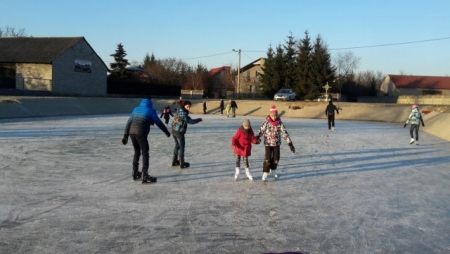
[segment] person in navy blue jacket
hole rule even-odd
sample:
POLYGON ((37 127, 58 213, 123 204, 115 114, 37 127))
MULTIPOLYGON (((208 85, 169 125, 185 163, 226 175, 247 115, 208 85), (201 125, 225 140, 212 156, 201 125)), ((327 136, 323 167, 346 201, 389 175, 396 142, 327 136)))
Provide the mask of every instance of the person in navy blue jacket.
POLYGON ((155 124, 165 133, 167 137, 170 137, 170 133, 158 116, 156 112, 152 107, 153 104, 150 98, 146 98, 141 101, 140 105, 133 110, 127 122, 124 132, 122 142, 125 146, 128 141, 128 137, 130 137, 133 145, 134 151, 132 174, 133 179, 138 181, 142 176, 142 183, 156 182, 158 178, 148 175, 149 161, 149 152, 148 135, 150 131, 150 126, 155 124), (142 173, 138 171, 140 155, 142 154, 142 173))

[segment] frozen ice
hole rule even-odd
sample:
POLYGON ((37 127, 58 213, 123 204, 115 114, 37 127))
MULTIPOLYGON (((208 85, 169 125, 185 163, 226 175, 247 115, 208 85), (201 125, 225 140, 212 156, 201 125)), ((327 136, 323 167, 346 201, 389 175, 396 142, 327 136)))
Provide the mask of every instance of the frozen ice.
MULTIPOLYGON (((235 161, 231 147, 231 138, 241 123, 242 117, 231 118, 215 115, 190 115, 203 118, 204 122, 189 126, 186 138, 186 160, 192 164, 188 170, 170 166, 174 142, 154 125, 149 135, 150 151, 150 174, 158 177, 158 183, 144 185, 131 178, 132 145, 121 145, 123 131, 128 115, 115 115, 14 119, 0 120, 0 253, 257 253, 294 251, 308 253, 450 253, 450 143, 420 131, 420 146, 410 145, 409 131, 398 124, 371 122, 336 121, 335 132, 329 132, 326 120, 315 120, 282 118, 297 150, 295 154, 291 153, 286 143, 282 144, 277 180, 269 175, 267 183, 261 181, 264 145, 254 145, 249 162, 254 181, 241 177, 238 181, 234 181, 235 161)), ((247 116, 256 131, 262 123, 264 118, 247 116)))

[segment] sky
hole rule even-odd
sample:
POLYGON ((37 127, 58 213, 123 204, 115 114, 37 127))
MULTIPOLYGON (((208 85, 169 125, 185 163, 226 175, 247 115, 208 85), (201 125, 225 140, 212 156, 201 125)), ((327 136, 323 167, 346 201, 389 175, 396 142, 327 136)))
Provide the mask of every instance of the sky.
POLYGON ((292 34, 296 40, 302 39, 307 31, 313 40, 320 35, 334 59, 337 54, 351 52, 360 60, 356 71, 372 71, 393 74, 442 76, 450 76, 450 1, 446 0, 421 1, 417 0, 343 0, 339 1, 329 0, 233 0, 223 1, 201 0, 136 0, 132 1, 104 0, 91 1, 87 0, 68 1, 54 0, 0 0, 0 28, 12 27, 25 30, 26 35, 37 37, 60 37, 83 36, 108 66, 114 60, 110 55, 114 53, 118 44, 122 43, 127 54, 126 58, 132 63, 142 63, 146 54, 153 54, 157 59, 174 58, 184 61, 193 67, 200 63, 210 69, 226 65, 237 68, 239 60, 238 53, 232 50, 241 49, 241 67, 261 57, 265 57, 269 47, 284 45, 287 37, 292 34))

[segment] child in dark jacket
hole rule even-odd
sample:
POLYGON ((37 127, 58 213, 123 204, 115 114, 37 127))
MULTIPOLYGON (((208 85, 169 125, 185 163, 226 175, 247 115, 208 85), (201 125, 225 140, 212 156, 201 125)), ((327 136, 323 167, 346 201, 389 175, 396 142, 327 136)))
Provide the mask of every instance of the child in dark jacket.
POLYGON ((173 118, 173 115, 170 108, 170 105, 167 105, 163 110, 161 114, 160 118, 163 118, 163 116, 165 120, 165 124, 168 125, 170 117, 171 115, 173 118))
POLYGON ((236 132, 232 138, 232 145, 233 151, 236 156, 235 181, 239 179, 240 171, 240 160, 242 156, 245 167, 245 174, 249 180, 253 180, 249 167, 248 158, 251 154, 252 143, 255 144, 259 144, 258 140, 255 138, 254 133, 251 127, 249 119, 243 119, 242 124, 236 132))

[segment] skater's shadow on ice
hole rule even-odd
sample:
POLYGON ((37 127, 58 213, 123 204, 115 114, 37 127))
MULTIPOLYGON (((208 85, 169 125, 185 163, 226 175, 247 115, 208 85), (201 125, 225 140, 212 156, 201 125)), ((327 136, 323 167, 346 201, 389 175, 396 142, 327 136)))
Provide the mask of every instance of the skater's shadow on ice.
MULTIPOLYGON (((393 152, 392 149, 385 149, 389 151, 383 153, 378 150, 375 154, 373 151, 367 154, 364 152, 356 152, 325 154, 321 154, 307 155, 301 156, 300 159, 305 158, 307 159, 312 158, 316 158, 315 160, 307 162, 303 161, 299 163, 288 164, 284 164, 284 168, 291 168, 308 167, 315 166, 324 165, 328 164, 333 166, 336 164, 357 162, 375 160, 383 160, 396 157, 403 156, 413 156, 420 153, 422 155, 433 152, 435 151, 431 150, 424 150, 419 152, 414 150, 408 150, 402 149, 401 152, 393 152), (355 157, 345 157, 345 155, 358 155, 360 154, 364 154, 363 156, 355 157)), ((292 156, 282 160, 290 161, 297 160, 298 161, 299 157, 292 156)))
MULTIPOLYGON (((414 159, 408 158, 403 160, 389 161, 379 161, 370 163, 364 162, 348 166, 340 167, 336 167, 328 169, 314 170, 308 170, 296 172, 286 172, 282 174, 282 178, 277 181, 284 181, 308 177, 331 175, 341 174, 346 173, 350 173, 365 172, 379 170, 392 170, 398 168, 403 168, 409 165, 414 165, 415 168, 419 168, 422 166, 426 166, 442 164, 448 164, 450 160, 448 156, 442 156, 438 157, 422 158, 414 159)), ((300 164, 295 167, 301 170, 306 166, 300 164)))

